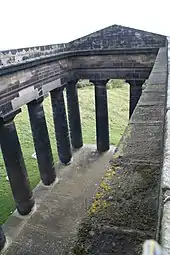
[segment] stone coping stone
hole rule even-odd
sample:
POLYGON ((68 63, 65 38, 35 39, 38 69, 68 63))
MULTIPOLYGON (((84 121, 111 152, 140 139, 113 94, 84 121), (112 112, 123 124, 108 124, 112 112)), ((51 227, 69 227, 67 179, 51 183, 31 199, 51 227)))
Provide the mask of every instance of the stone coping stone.
POLYGON ((170 36, 168 39, 168 77, 167 82, 168 80, 167 93, 166 114, 165 124, 164 145, 164 155, 163 159, 162 176, 162 191, 163 201, 161 229, 161 242, 163 247, 167 253, 168 254, 170 254, 170 36))

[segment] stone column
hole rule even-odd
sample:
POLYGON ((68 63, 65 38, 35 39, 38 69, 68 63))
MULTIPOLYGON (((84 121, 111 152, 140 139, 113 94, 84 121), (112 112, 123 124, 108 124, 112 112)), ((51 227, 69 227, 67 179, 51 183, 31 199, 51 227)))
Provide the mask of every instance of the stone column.
POLYGON ((27 215, 31 210, 34 205, 34 201, 32 193, 30 186, 26 169, 21 149, 16 129, 13 119, 18 112, 15 112, 5 117, 0 119, 0 140, 1 148, 9 180, 14 198, 18 212, 22 215, 27 215))
POLYGON ((92 81, 95 86, 95 97, 96 117, 96 125, 97 145, 97 149, 99 152, 103 152, 109 150, 109 131, 108 112, 107 93, 107 87, 106 89, 107 80, 94 80, 96 81, 92 81))
POLYGON ((3 249, 6 241, 6 239, 1 225, 0 228, 0 251, 3 249))
POLYGON ((53 112, 53 116, 54 122, 55 132, 57 143, 58 153, 60 161, 64 164, 68 164, 71 160, 72 156, 71 151, 70 141, 69 137, 67 119, 65 110, 65 106, 63 94, 63 88, 56 88, 50 92, 51 94, 51 100, 53 112))
POLYGON ((43 106, 43 102, 44 98, 42 97, 37 100, 31 101, 33 102, 28 103, 28 109, 31 126, 33 137, 35 149, 37 157, 40 174, 42 181, 45 185, 49 185, 55 181, 56 175, 53 159, 51 147, 49 137, 44 111, 43 106))
POLYGON ((135 108, 142 93, 142 85, 144 82, 145 81, 137 80, 129 80, 131 81, 127 81, 130 85, 130 93, 129 108, 129 119, 130 119, 133 112, 135 108))
POLYGON ((69 81, 66 88, 67 94, 67 99, 68 111, 68 115, 70 130, 71 140, 73 148, 75 148, 77 149, 83 146, 82 132, 81 128, 81 124, 80 115, 78 98, 77 91, 77 84, 76 86, 77 81, 69 81))

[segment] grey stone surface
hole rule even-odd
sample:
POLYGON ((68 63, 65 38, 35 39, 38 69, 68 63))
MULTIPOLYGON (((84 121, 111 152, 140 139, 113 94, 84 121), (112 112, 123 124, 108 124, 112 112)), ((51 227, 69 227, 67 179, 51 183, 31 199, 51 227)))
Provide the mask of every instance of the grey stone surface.
POLYGON ((3 227, 4 230, 7 236, 8 244, 9 245, 16 236, 17 236, 24 225, 24 219, 22 217, 18 217, 15 215, 16 211, 13 215, 11 215, 3 227))
POLYGON ((163 212, 162 225, 161 239, 162 245, 166 251, 168 255, 169 253, 170 255, 170 201, 168 201, 164 206, 163 212))
POLYGON ((111 227, 106 225, 100 226, 97 227, 96 225, 92 223, 93 224, 89 227, 93 229, 93 230, 88 232, 89 239, 85 240, 86 244, 84 245, 89 248, 86 251, 81 247, 78 245, 74 247, 74 254, 91 254, 96 255, 100 254, 104 255, 119 254, 142 254, 142 244, 143 240, 149 239, 151 237, 149 233, 145 233, 136 231, 132 231, 129 229, 124 229, 115 227, 111 227))
POLYGON ((137 49, 141 47, 161 47, 165 46, 165 43, 166 39, 164 36, 158 35, 144 31, 139 30, 118 25, 113 25, 98 31, 89 35, 73 41, 69 43, 69 47, 73 50, 79 50, 84 49, 82 50, 92 49, 99 48, 97 49, 118 48, 135 48, 137 49))
POLYGON ((164 203, 162 214, 163 215, 161 229, 161 238, 162 244, 168 255, 169 253, 170 255, 170 38, 168 38, 168 77, 167 82, 168 80, 167 92, 167 96, 166 109, 167 109, 165 125, 164 144, 164 151, 162 175, 162 186, 164 198, 164 203))
POLYGON ((145 91, 144 95, 143 96, 140 101, 140 105, 143 106, 151 106, 149 105, 153 106, 152 105, 156 106, 154 105, 160 106, 162 103, 164 106, 165 100, 165 94, 162 90, 162 93, 161 90, 158 94, 158 91, 152 92, 145 91))
POLYGON ((164 116, 164 111, 163 107, 162 107, 155 105, 151 106, 153 105, 141 106, 139 105, 136 109, 135 114, 133 114, 131 119, 130 122, 133 123, 139 123, 160 122, 163 120, 164 116))
POLYGON ((168 79, 168 84, 167 97, 167 110, 170 110, 170 84, 169 86, 170 82, 168 79))
POLYGON ((166 124, 165 137, 165 141, 164 154, 163 163, 162 184, 162 188, 165 189, 170 189, 170 110, 168 110, 166 114, 166 124))
POLYGON ((91 202, 97 186, 101 180, 102 176, 107 169, 109 162, 113 155, 114 149, 100 155, 96 151, 95 146, 86 146, 78 150, 74 155, 74 159, 72 164, 66 167, 60 165, 56 166, 58 174, 59 182, 53 185, 48 189, 40 184, 36 189, 35 194, 37 206, 35 212, 33 212, 31 216, 22 221, 22 226, 19 224, 13 220, 6 227, 7 233, 13 241, 12 243, 5 252, 5 254, 14 254, 13 251, 17 254, 37 254, 68 254, 68 252, 74 244, 75 239, 78 227, 88 208, 91 202))
MULTIPOLYGON (((165 92, 166 90, 166 86, 162 86, 162 84, 152 84, 152 86, 146 86, 145 89, 146 92, 156 92, 154 91, 161 92, 165 92)), ((149 81, 148 79, 147 84, 149 81)))
POLYGON ((66 47, 66 44, 57 44, 55 45, 50 45, 33 47, 17 49, 12 49, 0 52, 0 68, 2 68, 5 66, 11 66, 11 65, 25 62, 29 61, 33 59, 42 58, 56 54, 64 51, 66 47))
POLYGON ((15 210, 11 216, 8 219, 3 226, 3 228, 6 234, 7 239, 7 243, 5 249, 7 248, 18 235, 26 224, 28 223, 28 221, 35 212, 41 203, 51 190, 55 184, 56 185, 58 182, 58 178, 56 178, 56 180, 52 185, 48 186, 44 186, 41 181, 38 185, 37 185, 33 191, 34 196, 36 201, 36 204, 30 214, 26 216, 22 216, 15 210))

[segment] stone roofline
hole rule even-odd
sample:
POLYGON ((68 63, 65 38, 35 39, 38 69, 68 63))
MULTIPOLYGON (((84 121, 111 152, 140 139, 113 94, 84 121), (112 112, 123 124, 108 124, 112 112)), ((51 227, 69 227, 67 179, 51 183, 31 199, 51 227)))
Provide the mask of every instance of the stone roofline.
POLYGON ((3 68, 19 64, 27 63, 27 62, 40 59, 48 59, 50 57, 62 56, 64 52, 64 57, 68 57, 68 53, 86 51, 86 52, 100 50, 98 51, 112 50, 126 48, 128 52, 129 48, 157 48, 161 47, 165 45, 166 37, 158 34, 147 32, 118 25, 113 25, 95 32, 88 35, 72 41, 67 43, 56 44, 41 46, 29 47, 25 48, 15 49, 0 51, 0 69, 5 69, 3 68))

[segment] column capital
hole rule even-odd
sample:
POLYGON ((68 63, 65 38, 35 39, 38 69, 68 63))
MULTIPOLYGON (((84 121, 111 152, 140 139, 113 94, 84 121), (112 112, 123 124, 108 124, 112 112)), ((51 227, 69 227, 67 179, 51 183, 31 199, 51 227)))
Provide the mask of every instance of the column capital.
MULTIPOLYGON (((50 93, 54 91, 58 92, 61 91, 61 92, 65 89, 66 85, 62 85, 61 87, 57 87, 50 91, 49 90, 50 93)), ((67 83, 67 82, 66 81, 66 83, 67 83)))
POLYGON ((105 79, 107 80, 90 80, 90 82, 91 82, 96 86, 101 87, 106 86, 106 85, 109 80, 110 79, 105 79))
POLYGON ((74 84, 72 85, 77 84, 77 82, 81 79, 72 79, 68 81, 67 84, 74 84))
POLYGON ((41 104, 44 100, 44 96, 40 97, 29 102, 27 105, 32 105, 41 104))
POLYGON ((144 84, 145 80, 137 80, 133 79, 135 80, 126 80, 126 82, 130 84, 132 86, 137 86, 135 87, 139 86, 142 86, 144 84))
POLYGON ((13 120, 17 114, 21 113, 21 108, 18 109, 14 111, 10 112, 7 114, 0 116, 0 125, 8 123, 13 121, 13 120))

